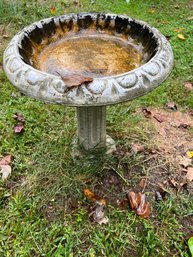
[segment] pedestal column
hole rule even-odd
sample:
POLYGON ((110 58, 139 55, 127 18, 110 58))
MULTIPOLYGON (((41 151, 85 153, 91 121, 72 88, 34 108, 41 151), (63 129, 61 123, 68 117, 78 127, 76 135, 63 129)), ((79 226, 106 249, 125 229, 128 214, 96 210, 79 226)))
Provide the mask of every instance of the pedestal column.
POLYGON ((86 150, 92 150, 97 147, 106 147, 106 106, 99 106, 95 107, 77 107, 77 112, 78 132, 78 144, 86 150))

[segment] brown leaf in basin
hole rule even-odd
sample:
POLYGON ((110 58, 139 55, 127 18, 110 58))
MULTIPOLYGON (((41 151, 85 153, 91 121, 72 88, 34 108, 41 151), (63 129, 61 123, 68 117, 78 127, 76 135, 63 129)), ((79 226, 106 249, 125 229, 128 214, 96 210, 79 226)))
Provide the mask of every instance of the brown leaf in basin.
POLYGON ((79 73, 73 73, 69 75, 64 75, 58 72, 57 72, 58 74, 69 88, 80 86, 83 84, 85 84, 89 83, 93 81, 93 78, 83 75, 85 74, 79 73))

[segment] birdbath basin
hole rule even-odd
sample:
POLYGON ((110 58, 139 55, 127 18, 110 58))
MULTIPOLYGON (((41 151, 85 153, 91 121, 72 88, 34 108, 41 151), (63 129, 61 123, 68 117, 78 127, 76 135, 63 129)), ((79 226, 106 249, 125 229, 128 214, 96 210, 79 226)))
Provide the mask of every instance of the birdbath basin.
POLYGON ((81 13, 79 14, 69 14, 58 17, 45 19, 30 25, 14 36, 4 53, 4 69, 9 79, 22 93, 45 102, 76 107, 77 119, 78 126, 77 133, 77 140, 78 144, 83 151, 87 151, 95 149, 99 147, 106 147, 106 105, 121 103, 143 95, 151 91, 162 83, 171 71, 173 62, 173 54, 169 43, 165 37, 156 29, 143 22, 125 16, 113 14, 91 13, 81 13))

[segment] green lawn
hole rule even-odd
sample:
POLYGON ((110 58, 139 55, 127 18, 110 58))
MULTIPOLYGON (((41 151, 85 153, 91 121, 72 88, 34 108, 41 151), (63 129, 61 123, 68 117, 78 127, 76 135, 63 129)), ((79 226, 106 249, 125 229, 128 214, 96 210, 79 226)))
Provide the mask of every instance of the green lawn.
MULTIPOLYGON (((192 0, 130 0, 129 5, 123 0, 98 0, 94 1, 80 0, 80 5, 68 0, 52 1, 0 0, 0 132, 0 158, 10 153, 14 158, 12 165, 12 173, 6 182, 0 181, 0 256, 4 257, 45 256, 65 257, 98 256, 116 257, 153 256, 190 256, 187 241, 193 234, 193 186, 190 182, 187 187, 178 189, 168 183, 166 187, 166 196, 163 201, 155 201, 155 193, 159 188, 159 180, 162 182, 173 174, 177 174, 179 168, 173 164, 164 152, 160 153, 157 145, 151 140, 156 132, 139 110, 143 107, 147 107, 164 109, 166 103, 174 101, 182 112, 188 112, 193 109, 193 91, 188 90, 183 86, 186 81, 193 81, 193 4, 192 0), (84 160, 74 164, 71 154, 71 143, 76 132, 75 110, 57 105, 49 105, 21 95, 11 84, 6 77, 2 69, 3 51, 14 34, 25 26, 40 19, 51 16, 50 7, 56 7, 56 16, 64 13, 86 11, 96 11, 123 14, 143 20, 160 30, 169 40, 173 48, 175 60, 173 72, 162 86, 148 95, 128 103, 108 107, 107 120, 107 133, 117 141, 117 153, 112 157, 91 162, 84 160), (146 220, 139 217, 129 209, 123 210, 117 206, 116 201, 124 198, 128 190, 138 190, 139 181, 143 178, 151 178, 145 191, 152 209, 152 215, 146 220), (86 200, 82 192, 84 188, 89 188, 101 196, 107 199, 107 215, 110 223, 103 225, 96 224, 89 219, 90 202, 86 200), (23 134, 13 134, 14 121, 13 116, 17 111, 25 116, 25 130, 23 134), (145 152, 135 155, 131 154, 131 145, 135 141, 145 146, 145 152), (118 183, 108 183, 111 177, 117 179, 118 183), (154 149, 159 152, 157 157, 151 157, 154 149), (177 34, 184 34, 185 40, 179 39, 177 34)), ((193 137, 193 131, 191 127, 186 133, 193 137)))

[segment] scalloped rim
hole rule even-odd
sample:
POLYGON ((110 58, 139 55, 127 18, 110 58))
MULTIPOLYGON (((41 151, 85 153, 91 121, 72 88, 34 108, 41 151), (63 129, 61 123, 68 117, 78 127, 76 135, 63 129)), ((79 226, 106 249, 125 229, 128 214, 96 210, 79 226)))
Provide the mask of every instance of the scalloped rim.
POLYGON ((64 20, 67 19, 77 17, 77 15, 88 15, 95 16, 100 13, 84 13, 74 14, 75 13, 44 19, 38 22, 36 22, 25 28, 20 32, 15 35, 4 52, 4 58, 3 63, 4 69, 9 79, 13 84, 15 86, 25 94, 46 102, 61 104, 72 106, 93 106, 113 104, 123 102, 145 94, 157 87, 164 81, 171 71, 173 64, 173 55, 171 47, 166 38, 155 28, 150 26, 145 22, 133 19, 124 15, 108 14, 103 14, 106 16, 126 18, 150 30, 158 41, 158 46, 155 55, 146 63, 139 67, 128 72, 112 76, 107 76, 100 78, 96 78, 88 85, 83 85, 80 87, 74 88, 65 93, 67 87, 61 78, 57 76, 44 72, 38 70, 24 62, 21 57, 18 47, 26 32, 32 30, 37 26, 42 28, 42 23, 48 23, 53 19, 56 25, 60 18, 64 20), (37 84, 30 85, 28 77, 26 77, 30 72, 34 74, 37 84), (156 63, 160 70, 152 76, 151 71, 156 63), (19 68, 15 71, 11 68, 14 61, 19 65, 20 64, 19 68), (136 78, 136 83, 131 82, 134 77, 136 78), (143 82, 142 76, 146 77, 145 82, 143 82), (17 76, 20 71, 20 77, 17 76))

